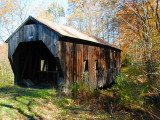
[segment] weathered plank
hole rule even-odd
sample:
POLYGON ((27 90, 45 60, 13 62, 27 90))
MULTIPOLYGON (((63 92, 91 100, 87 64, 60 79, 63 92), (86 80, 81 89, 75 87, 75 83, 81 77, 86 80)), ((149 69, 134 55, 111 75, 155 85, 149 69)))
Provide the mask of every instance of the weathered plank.
POLYGON ((88 45, 83 45, 83 58, 84 60, 88 60, 88 45))
MULTIPOLYGON (((66 44, 65 55, 65 83, 67 88, 68 88, 70 81, 70 74, 69 76, 70 69, 69 71, 70 67, 69 69, 70 63, 69 59, 70 47, 69 48, 70 44, 69 42, 64 43, 66 44)), ((64 51, 63 50, 63 52, 64 52, 64 51)))
POLYGON ((59 38, 57 34, 53 32, 51 32, 51 41, 49 45, 49 47, 51 51, 54 56, 54 57, 58 57, 58 55, 59 51, 58 53, 59 47, 59 38))
POLYGON ((73 69, 74 73, 73 71, 74 75, 74 82, 77 82, 77 46, 74 42, 73 45, 73 66, 74 64, 73 69))
MULTIPOLYGON (((57 64, 61 64, 58 66, 62 68, 59 69, 62 70, 62 74, 60 78, 65 84, 69 85, 69 84, 74 82, 81 81, 82 80, 83 70, 84 65, 83 64, 84 60, 88 60, 88 67, 89 77, 90 78, 83 82, 90 84, 89 85, 90 89, 95 89, 98 87, 103 87, 108 84, 114 82, 114 77, 117 72, 120 72, 120 61, 120 51, 109 48, 102 46, 94 46, 90 44, 80 43, 82 42, 76 43, 73 38, 68 40, 71 42, 67 42, 64 40, 69 38, 65 37, 60 38, 57 34, 57 33, 40 24, 31 24, 29 25, 25 25, 20 28, 12 37, 8 42, 9 46, 8 56, 10 59, 13 55, 19 43, 24 42, 39 41, 43 41, 43 42, 50 51, 51 52, 53 56, 58 58, 58 60, 57 64), (98 71, 96 68, 98 65, 98 71), (73 44, 71 40, 73 40, 73 44), (95 65, 98 64, 97 66, 95 65)), ((28 68, 32 71, 32 64, 30 63, 28 68)), ((34 58, 30 57, 30 62, 32 62, 34 58)), ((33 71, 35 74, 35 70, 37 70, 36 65, 33 71)), ((29 72, 29 76, 35 76, 30 73, 29 72)))
POLYGON ((37 38, 36 32, 37 34, 36 30, 37 32, 37 28, 36 24, 29 24, 31 25, 26 25, 24 26, 25 38, 25 42, 35 41, 37 40, 36 36, 37 38))
POLYGON ((61 41, 59 43, 59 58, 60 66, 58 66, 62 68, 58 68, 61 70, 62 74, 61 73, 59 77, 60 79, 58 84, 65 84, 65 78, 66 80, 65 71, 66 71, 65 68, 65 54, 66 46, 65 42, 61 41))
POLYGON ((70 43, 70 47, 69 45, 70 49, 69 58, 70 63, 69 67, 70 71, 69 75, 70 73, 69 77, 70 75, 70 83, 72 84, 74 81, 74 75, 73 71, 74 73, 73 68, 74 67, 73 64, 74 60, 73 62, 74 58, 74 54, 73 47, 73 43, 70 43))
POLYGON ((88 49, 88 57, 89 71, 89 86, 91 90, 92 88, 92 90, 96 88, 95 73, 96 75, 95 70, 94 57, 94 56, 93 52, 94 48, 93 46, 89 46, 88 49))

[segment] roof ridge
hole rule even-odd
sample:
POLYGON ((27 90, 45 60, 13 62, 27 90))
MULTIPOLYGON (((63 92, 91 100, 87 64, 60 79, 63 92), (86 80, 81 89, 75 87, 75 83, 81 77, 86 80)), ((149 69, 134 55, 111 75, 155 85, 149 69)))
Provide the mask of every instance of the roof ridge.
POLYGON ((108 42, 97 37, 83 32, 76 29, 70 26, 63 25, 49 20, 41 18, 30 16, 15 30, 15 32, 5 41, 8 42, 13 35, 24 25, 30 20, 35 21, 33 22, 39 23, 46 26, 55 31, 62 37, 63 36, 74 38, 86 41, 95 43, 111 47, 116 49, 121 50, 121 49, 113 45, 108 42))

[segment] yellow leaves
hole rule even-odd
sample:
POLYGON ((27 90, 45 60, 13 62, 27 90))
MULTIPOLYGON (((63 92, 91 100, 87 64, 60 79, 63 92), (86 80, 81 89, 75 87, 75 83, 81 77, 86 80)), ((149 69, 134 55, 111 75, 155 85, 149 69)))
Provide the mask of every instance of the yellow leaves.
POLYGON ((44 11, 39 11, 39 17, 42 18, 46 19, 50 21, 52 21, 54 18, 48 13, 44 11))
POLYGON ((10 21, 8 19, 11 14, 13 17, 13 12, 17 10, 18 10, 18 6, 17 8, 19 1, 17 0, 1 0, 0 3, 0 16, 3 21, 3 22, 7 23, 10 21))
POLYGON ((16 10, 17 8, 17 3, 20 1, 16 0, 2 0, 1 3, 2 10, 1 8, 1 10, 6 13, 8 12, 8 13, 12 11, 12 10, 16 10))

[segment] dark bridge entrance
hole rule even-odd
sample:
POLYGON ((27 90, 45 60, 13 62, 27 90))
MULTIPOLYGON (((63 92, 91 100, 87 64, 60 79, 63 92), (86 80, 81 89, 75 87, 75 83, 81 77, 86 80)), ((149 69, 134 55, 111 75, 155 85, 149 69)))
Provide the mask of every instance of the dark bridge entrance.
POLYGON ((35 87, 43 87, 41 88, 57 86, 58 73, 57 60, 42 41, 37 41, 35 42, 24 42, 20 43, 16 49, 15 53, 13 54, 12 58, 13 64, 12 62, 13 69, 15 73, 15 84, 22 86, 26 86, 31 87, 31 86, 35 87))

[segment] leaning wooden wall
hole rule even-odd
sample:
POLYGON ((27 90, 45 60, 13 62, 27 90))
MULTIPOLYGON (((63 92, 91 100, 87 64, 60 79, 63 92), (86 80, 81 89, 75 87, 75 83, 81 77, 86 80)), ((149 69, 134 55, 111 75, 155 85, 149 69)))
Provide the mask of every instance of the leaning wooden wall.
POLYGON ((45 25, 37 24, 28 24, 30 25, 25 25, 20 28, 19 31, 16 32, 10 39, 8 43, 9 48, 8 53, 8 57, 11 58, 19 44, 19 43, 24 42, 30 42, 39 41, 43 41, 43 42, 51 52, 54 56, 54 57, 58 57, 58 49, 59 45, 58 40, 59 40, 59 36, 56 31, 51 30, 47 27, 43 26, 45 25))
POLYGON ((89 45, 74 43, 70 42, 60 41, 59 44, 59 58, 60 62, 63 72, 64 77, 63 75, 64 82, 67 86, 73 83, 74 82, 83 82, 87 84, 88 84, 91 89, 95 89, 97 88, 106 86, 114 82, 114 77, 116 73, 120 66, 120 51, 117 51, 112 49, 101 47, 100 47, 89 45), (89 74, 88 79, 83 79, 83 62, 84 60, 88 60, 88 70, 89 74), (98 75, 96 75, 95 61, 98 61, 98 75))

